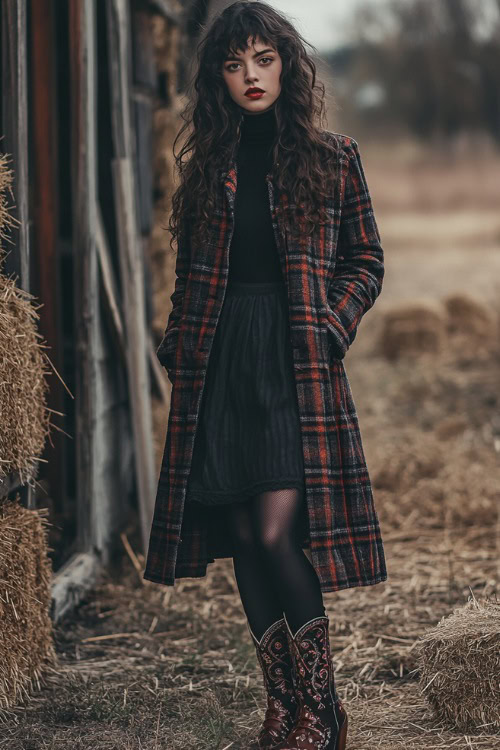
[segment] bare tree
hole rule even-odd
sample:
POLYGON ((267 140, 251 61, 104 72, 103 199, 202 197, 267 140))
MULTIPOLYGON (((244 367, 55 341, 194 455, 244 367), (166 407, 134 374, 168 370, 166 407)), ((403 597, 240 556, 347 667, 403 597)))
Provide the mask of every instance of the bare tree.
MULTIPOLYGON (((378 82, 385 90, 385 101, 377 114, 380 122, 396 123, 424 139, 439 135, 451 136, 462 131, 487 131, 500 143, 500 0, 387 0, 380 7, 365 3, 358 10, 353 27, 349 74, 351 83, 358 87, 367 82, 378 82)), ((332 61, 334 69, 336 60, 334 55, 332 61)))

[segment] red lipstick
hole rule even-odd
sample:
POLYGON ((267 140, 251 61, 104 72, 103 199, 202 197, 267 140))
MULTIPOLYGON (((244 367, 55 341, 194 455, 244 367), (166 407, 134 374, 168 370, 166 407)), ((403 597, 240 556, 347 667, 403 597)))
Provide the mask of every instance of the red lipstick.
POLYGON ((265 92, 261 89, 257 87, 249 87, 245 93, 245 96, 252 99, 257 99, 261 97, 265 92))

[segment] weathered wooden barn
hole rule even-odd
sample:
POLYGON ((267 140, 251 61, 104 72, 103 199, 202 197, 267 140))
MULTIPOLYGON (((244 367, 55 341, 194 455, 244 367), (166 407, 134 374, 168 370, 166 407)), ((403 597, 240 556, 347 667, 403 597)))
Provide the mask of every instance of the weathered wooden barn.
POLYGON ((144 550, 148 537, 157 480, 152 441, 151 395, 156 393, 168 407, 170 385, 155 355, 156 343, 152 328, 152 272, 148 250, 156 222, 165 218, 156 207, 163 205, 171 183, 154 173, 156 122, 170 121, 171 131, 178 114, 178 104, 198 31, 206 16, 207 1, 181 2, 165 0, 2 0, 0 7, 0 150, 10 156, 15 177, 13 213, 20 223, 10 233, 5 272, 40 302, 40 328, 56 371, 50 383, 49 406, 54 412, 52 436, 40 461, 35 482, 21 488, 19 477, 11 474, 0 479, 0 498, 19 492, 27 508, 49 507, 51 528, 50 546, 54 572, 52 614, 55 621, 94 583, 100 570, 108 564, 123 525, 136 513, 144 550))

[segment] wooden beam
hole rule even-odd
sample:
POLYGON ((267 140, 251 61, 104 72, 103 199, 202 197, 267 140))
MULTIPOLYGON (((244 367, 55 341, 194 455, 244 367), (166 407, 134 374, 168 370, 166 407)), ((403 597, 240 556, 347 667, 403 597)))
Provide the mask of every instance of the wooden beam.
POLYGON ((77 530, 78 537, 77 548, 84 553, 93 549, 96 508, 100 495, 97 457, 99 430, 96 415, 96 397, 98 386, 97 348, 98 304, 98 260, 96 243, 97 227, 97 187, 96 182, 97 140, 95 18, 95 6, 93 0, 72 0, 69 7, 69 26, 71 58, 72 126, 72 160, 74 263, 75 319, 76 323, 75 376, 76 397, 78 406, 76 413, 77 530))
MULTIPOLYGON (((18 222, 8 230, 8 237, 14 246, 7 245, 8 253, 4 262, 3 271, 9 276, 15 277, 17 285, 26 291, 30 290, 29 197, 28 150, 27 53, 26 37, 27 33, 26 0, 4 0, 0 5, 2 35, 1 40, 2 68, 2 79, 0 83, 0 94, 2 98, 2 121, 0 125, 0 148, 11 157, 11 166, 13 170, 13 182, 12 187, 15 199, 11 212, 18 222)), ((30 509, 35 507, 34 493, 31 485, 20 487, 19 492, 22 505, 30 509)), ((4 485, 10 484, 9 492, 19 486, 19 477, 13 476, 4 485)))
MULTIPOLYGON (((97 244, 99 263, 103 292, 103 306, 107 314, 111 332, 116 344, 116 348, 120 356, 123 366, 127 368, 127 359, 124 327, 118 301, 118 295, 112 267, 111 256, 99 207, 97 207, 97 244)), ((150 333, 147 342, 147 346, 150 374, 153 380, 152 385, 168 409, 170 401, 170 390, 164 368, 160 364, 156 354, 156 350, 150 333)))
POLYGON ((131 120, 130 83, 131 79, 130 20, 127 0, 108 0, 107 9, 112 106, 114 157, 112 166, 118 237, 120 273, 123 287, 122 294, 127 346, 128 370, 128 380, 134 433, 139 512, 143 549, 146 555, 155 496, 155 478, 149 372, 147 365, 147 332, 145 320, 144 271, 137 217, 136 190, 133 165, 134 151, 131 120))
POLYGON ((0 83, 0 90, 2 98, 2 115, 0 149, 11 156, 14 175, 12 188, 15 196, 15 203, 11 210, 12 215, 20 222, 9 230, 9 238, 15 245, 14 251, 8 246, 10 251, 5 262, 5 271, 9 276, 15 274, 18 278, 18 284, 22 288, 30 292, 29 263, 28 163, 27 119, 28 115, 27 94, 26 16, 26 0, 3 0, 0 4, 0 10, 2 17, 2 31, 1 46, 3 79, 0 83))
MULTIPOLYGON (((32 287, 42 305, 39 328, 50 348, 48 352, 52 362, 59 372, 63 371, 62 323, 59 276, 60 262, 58 246, 59 211, 58 156, 58 131, 57 84, 55 52, 55 28, 53 12, 53 0, 32 0, 30 4, 31 28, 31 46, 32 138, 33 142, 31 187, 34 197, 32 213, 34 224, 32 252, 36 274, 32 287)), ((66 436, 58 431, 45 446, 43 454, 46 463, 43 473, 49 481, 50 492, 59 508, 65 506, 65 472, 61 470, 66 451, 66 436)), ((61 383, 57 380, 52 384, 48 397, 48 406, 56 412, 64 412, 65 392, 61 383)))
POLYGON ((96 236, 98 256, 102 282, 104 293, 104 307, 107 312, 112 334, 125 367, 126 365, 126 348, 124 327, 120 310, 114 272, 112 264, 111 255, 99 206, 97 206, 97 232, 96 236))

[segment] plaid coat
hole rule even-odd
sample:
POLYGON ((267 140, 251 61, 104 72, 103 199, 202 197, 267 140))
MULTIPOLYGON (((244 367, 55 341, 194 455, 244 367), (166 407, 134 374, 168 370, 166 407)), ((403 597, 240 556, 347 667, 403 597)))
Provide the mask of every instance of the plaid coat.
MULTIPOLYGON (((381 289, 384 272, 383 251, 356 140, 346 135, 324 131, 324 136, 336 144, 339 171, 328 192, 328 222, 309 235, 302 231, 301 217, 296 215, 293 222, 281 219, 285 196, 278 195, 270 174, 266 176, 273 227, 288 293, 291 342, 303 446, 306 498, 302 530, 303 548, 308 548, 323 592, 375 584, 387 579, 383 545, 353 399, 342 359, 355 337, 362 315, 372 306, 381 289)), ((235 161, 219 171, 221 188, 210 229, 203 244, 194 248, 186 238, 179 242, 171 313, 157 355, 173 384, 166 439, 148 548, 144 579, 172 586, 176 579, 206 576, 208 562, 233 555, 232 539, 225 525, 224 506, 195 508, 185 498, 201 401, 210 352, 223 302, 228 274, 229 248, 233 229, 237 171, 235 161)))

